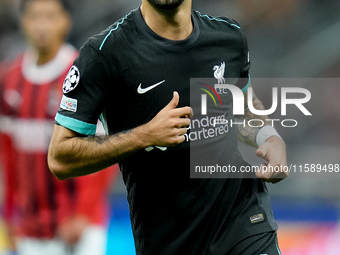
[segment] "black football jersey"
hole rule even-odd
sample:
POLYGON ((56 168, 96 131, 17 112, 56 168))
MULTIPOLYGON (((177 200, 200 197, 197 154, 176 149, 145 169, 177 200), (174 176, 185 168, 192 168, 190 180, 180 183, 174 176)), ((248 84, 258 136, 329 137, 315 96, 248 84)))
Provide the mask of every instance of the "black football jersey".
POLYGON ((149 28, 142 17, 140 9, 136 9, 115 23, 100 34, 90 38, 81 49, 80 53, 64 83, 64 94, 59 111, 56 116, 56 123, 84 135, 94 135, 97 121, 100 117, 109 135, 131 129, 149 122, 172 98, 174 90, 179 93, 179 107, 190 106, 194 107, 194 114, 184 143, 170 148, 152 147, 138 151, 120 163, 121 169, 128 193, 131 221, 137 254, 226 254, 237 242, 251 235, 277 229, 266 188, 262 180, 250 178, 191 178, 191 170, 195 164, 213 164, 242 166, 246 165, 237 149, 237 127, 232 127, 224 122, 216 123, 212 120, 220 117, 231 122, 234 118, 232 111, 232 99, 230 93, 215 93, 214 84, 227 82, 245 90, 249 84, 249 73, 250 63, 247 42, 239 26, 235 21, 225 18, 217 18, 202 14, 196 11, 192 11, 193 31, 186 40, 174 41, 160 37, 149 28), (200 112, 201 94, 208 95, 208 113, 200 112))

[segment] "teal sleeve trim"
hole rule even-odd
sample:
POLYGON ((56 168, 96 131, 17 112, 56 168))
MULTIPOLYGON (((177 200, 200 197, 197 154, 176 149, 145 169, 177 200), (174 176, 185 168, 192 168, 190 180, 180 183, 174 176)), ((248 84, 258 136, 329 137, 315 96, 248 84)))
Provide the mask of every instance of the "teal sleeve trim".
POLYGON ((105 37, 100 46, 99 49, 101 51, 105 43, 108 38, 112 33, 114 31, 118 29, 120 25, 124 23, 124 22, 132 12, 133 11, 133 9, 130 13, 125 16, 118 22, 117 23, 115 27, 111 29, 105 37))
POLYGON ((242 92, 246 92, 247 91, 249 87, 251 82, 250 83, 251 78, 250 80, 250 75, 248 75, 249 79, 248 77, 248 82, 246 86, 242 89, 242 92))
POLYGON ((71 130, 84 135, 95 135, 96 131, 96 126, 95 124, 91 124, 81 121, 68 117, 62 115, 58 113, 57 112, 55 119, 56 122, 62 126, 63 126, 71 130))

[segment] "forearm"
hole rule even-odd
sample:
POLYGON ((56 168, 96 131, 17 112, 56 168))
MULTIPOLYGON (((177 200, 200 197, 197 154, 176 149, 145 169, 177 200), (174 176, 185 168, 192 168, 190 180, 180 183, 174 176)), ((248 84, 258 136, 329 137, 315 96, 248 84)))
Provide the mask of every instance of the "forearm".
MULTIPOLYGON (((267 116, 254 114, 249 108, 248 103, 245 107, 245 113, 242 118, 244 125, 239 125, 239 140, 246 144, 259 148, 256 151, 256 155, 267 162, 261 165, 260 170, 255 172, 255 175, 267 182, 276 183, 282 180, 288 176, 288 172, 283 170, 287 163, 286 148, 284 142, 274 128, 268 123, 273 123, 267 116), (268 171, 263 169, 268 165, 282 169, 279 171, 268 171), (256 124, 254 120, 259 120, 256 124), (252 126, 248 125, 250 121, 252 126)), ((252 101, 253 107, 257 110, 264 110, 264 106, 254 93, 252 93, 252 101)))
MULTIPOLYGON (((49 166, 53 174, 55 174, 59 179, 63 179, 90 174, 106 168, 120 161, 126 157, 139 150, 148 146, 148 144, 144 137, 143 129, 140 127, 130 131, 109 136, 98 136, 80 137, 68 129, 69 134, 65 136, 65 134, 58 136, 59 132, 54 132, 58 134, 51 138, 51 145, 49 150, 48 159, 49 166)), ((66 130, 56 124, 55 129, 61 129, 66 130)))
POLYGON ((149 122, 130 131, 110 136, 98 137, 80 137, 77 133, 56 124, 52 136, 48 156, 48 162, 50 170, 60 179, 66 179, 72 177, 85 175, 93 173, 119 162, 136 151, 152 146, 161 146, 165 147, 174 146, 185 141, 186 127, 190 125, 190 118, 192 114, 192 109, 188 107, 177 108, 179 97, 178 93, 174 91, 172 100, 149 122))
MULTIPOLYGON (((254 147, 258 147, 257 143, 256 142, 256 137, 258 132, 262 126, 261 124, 264 123, 264 125, 268 125, 270 123, 267 123, 269 118, 268 116, 259 115, 255 115, 255 114, 251 112, 247 104, 245 106, 245 112, 243 116, 238 116, 239 122, 245 123, 242 125, 238 125, 238 139, 242 142, 246 144, 254 147), (258 120, 257 122, 255 121, 251 121, 251 126, 247 124, 251 120, 258 120), (259 127, 253 127, 255 126, 261 126, 259 127)), ((257 97, 253 91, 252 96, 252 103, 255 109, 260 110, 264 110, 264 107, 262 103, 257 97)))

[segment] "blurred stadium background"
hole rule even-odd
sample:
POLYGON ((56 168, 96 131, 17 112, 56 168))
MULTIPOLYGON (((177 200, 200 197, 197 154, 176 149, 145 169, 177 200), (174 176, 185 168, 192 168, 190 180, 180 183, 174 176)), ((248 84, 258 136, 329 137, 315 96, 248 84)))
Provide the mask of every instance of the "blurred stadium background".
MULTIPOLYGON (((335 86, 323 86, 321 79, 319 88, 315 88, 317 93, 312 94, 312 108, 319 112, 308 124, 294 130, 278 129, 287 142, 288 159, 290 163, 301 164, 313 162, 322 164, 329 163, 340 163, 340 138, 339 134, 340 122, 339 112, 340 108, 339 98, 340 86, 339 82, 340 70, 340 1, 336 0, 256 0, 193 0, 194 8, 204 13, 219 16, 227 16, 237 20, 241 25, 248 39, 252 62, 251 77, 268 78, 333 78, 335 86)), ((279 224, 279 240, 283 255, 293 255, 297 254, 312 255, 316 254, 333 255, 340 255, 340 230, 339 221, 340 199, 340 173, 333 175, 323 175, 316 178, 292 174, 289 179, 275 185, 268 185, 272 198, 274 213, 279 224)), ((88 37, 102 30, 140 4, 140 0, 73 0, 73 28, 68 41, 78 48, 83 44, 88 37)), ((127 255, 134 254, 133 240, 129 220, 125 186, 120 178, 112 189, 111 196, 112 213, 109 232, 108 254, 118 254, 127 255)), ((17 14, 17 0, 0 0, 0 62, 4 65, 25 48, 25 43, 18 27, 17 14)), ((246 159, 254 164, 262 163, 254 155, 254 150, 239 145, 246 159)), ((266 97, 267 90, 259 84, 254 84, 258 96, 266 104, 271 104, 271 98, 266 97)), ((0 255, 5 250, 6 240, 0 220, 0 255)), ((1 176, 0 178, 0 208, 1 204, 1 176)))

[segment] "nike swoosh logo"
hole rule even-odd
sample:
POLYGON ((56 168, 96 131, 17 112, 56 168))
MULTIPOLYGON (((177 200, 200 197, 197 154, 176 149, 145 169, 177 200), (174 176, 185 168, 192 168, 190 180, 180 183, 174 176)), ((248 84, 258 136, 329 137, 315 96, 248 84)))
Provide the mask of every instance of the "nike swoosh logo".
MULTIPOLYGON (((157 148, 162 151, 166 151, 167 149, 167 147, 155 146, 157 148)), ((153 150, 155 148, 151 146, 144 149, 148 152, 149 152, 153 150)))
POLYGON ((141 87, 142 83, 140 83, 137 89, 137 91, 139 94, 143 94, 151 90, 165 82, 165 80, 162 81, 157 83, 146 88, 143 88, 141 87))

